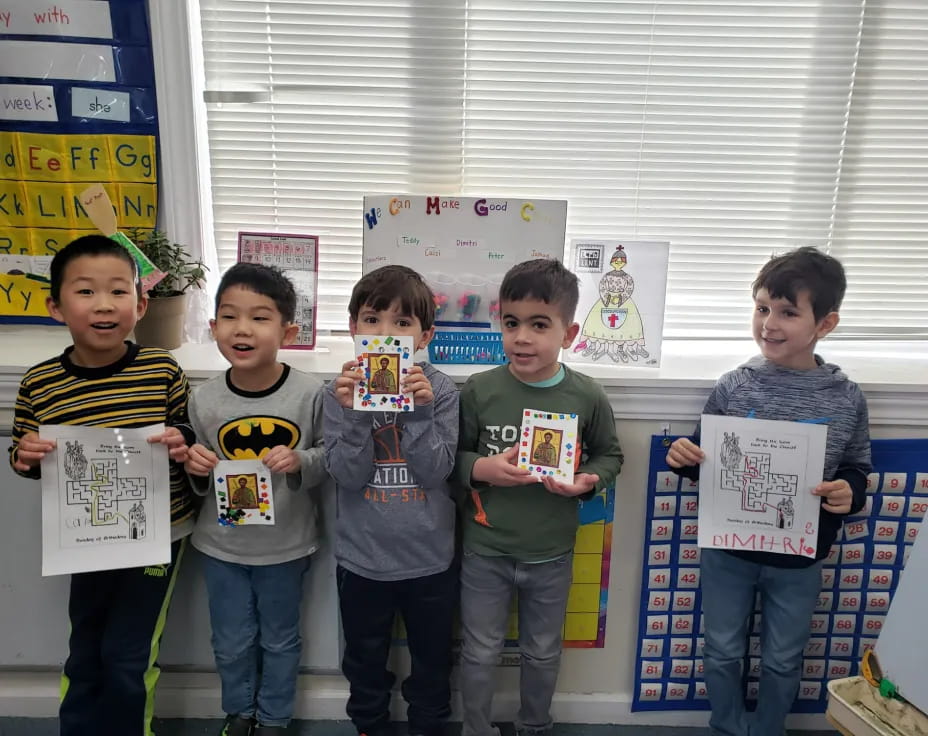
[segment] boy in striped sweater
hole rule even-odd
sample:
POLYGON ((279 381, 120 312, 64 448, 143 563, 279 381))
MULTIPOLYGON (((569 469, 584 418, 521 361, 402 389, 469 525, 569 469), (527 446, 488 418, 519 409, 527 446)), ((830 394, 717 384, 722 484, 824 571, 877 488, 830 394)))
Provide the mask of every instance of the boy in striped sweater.
POLYGON ((147 439, 167 445, 171 459, 172 562, 163 568, 130 568, 72 575, 69 602, 70 635, 69 653, 64 666, 59 716, 61 736, 81 736, 92 733, 148 736, 152 733, 153 691, 160 671, 155 663, 168 606, 187 535, 193 530, 194 509, 182 465, 193 437, 187 418, 188 382, 182 370, 166 350, 142 347, 126 340, 146 308, 135 261, 124 247, 101 235, 80 236, 55 255, 51 265, 51 284, 47 307, 51 317, 66 324, 74 343, 63 352, 28 369, 21 382, 15 407, 10 463, 19 475, 39 479, 41 458, 55 450, 55 443, 39 438, 39 425, 56 424, 130 428, 165 423, 165 431, 147 439))

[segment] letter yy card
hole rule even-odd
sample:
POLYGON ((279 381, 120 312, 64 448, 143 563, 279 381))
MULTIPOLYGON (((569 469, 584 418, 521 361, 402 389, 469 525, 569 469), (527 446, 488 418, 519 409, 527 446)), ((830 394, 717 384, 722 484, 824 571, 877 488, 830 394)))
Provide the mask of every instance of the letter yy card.
POLYGON ((389 336, 355 335, 355 350, 359 367, 363 374, 356 386, 353 404, 354 409, 364 411, 385 411, 404 412, 413 410, 413 396, 402 391, 401 385, 413 364, 414 347, 413 338, 408 336, 389 336))
POLYGON ((576 413, 554 413, 531 409, 524 409, 519 442, 518 467, 529 470, 534 476, 540 479, 548 475, 558 481, 569 484, 573 482, 575 467, 579 461, 578 432, 578 419, 576 413))

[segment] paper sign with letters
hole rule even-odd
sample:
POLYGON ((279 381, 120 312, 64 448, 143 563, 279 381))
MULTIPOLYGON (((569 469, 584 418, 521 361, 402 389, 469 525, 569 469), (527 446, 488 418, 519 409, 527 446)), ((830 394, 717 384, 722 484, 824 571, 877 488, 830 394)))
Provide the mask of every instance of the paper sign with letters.
POLYGON ((823 480, 827 425, 710 415, 702 415, 701 420, 701 448, 705 453, 699 481, 698 540, 699 547, 771 552, 815 557, 821 499, 811 492, 823 480))
POLYGON ((414 345, 413 338, 406 336, 390 336, 354 335, 356 357, 363 375, 356 385, 353 408, 362 411, 383 411, 404 412, 413 410, 413 395, 402 392, 402 383, 413 365, 414 345))
POLYGON ((225 526, 260 525, 274 525, 276 520, 271 473, 261 460, 226 460, 218 462, 213 472, 214 484, 219 524, 225 526))
POLYGON ((578 419, 575 413, 558 413, 532 409, 524 409, 519 442, 518 467, 529 470, 539 480, 547 476, 562 483, 572 484, 580 450, 578 446, 578 419))
POLYGON ((41 463, 42 483, 43 551, 42 575, 52 575, 164 564, 171 562, 170 485, 168 449, 164 444, 148 444, 146 438, 164 432, 164 425, 127 429, 86 427, 66 425, 42 425, 39 430, 40 438, 56 441, 56 450, 48 453, 41 463))

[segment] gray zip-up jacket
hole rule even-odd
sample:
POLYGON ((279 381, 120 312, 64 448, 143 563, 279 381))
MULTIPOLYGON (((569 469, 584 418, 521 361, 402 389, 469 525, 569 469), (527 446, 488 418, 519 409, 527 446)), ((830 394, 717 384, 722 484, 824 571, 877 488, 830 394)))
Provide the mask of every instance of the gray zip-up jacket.
POLYGON ((374 580, 389 581, 411 579, 446 571, 451 565, 454 552, 455 505, 448 479, 454 466, 458 432, 458 390, 450 378, 425 362, 420 364, 433 387, 434 401, 407 413, 367 412, 341 407, 334 395, 334 381, 326 387, 324 399, 324 423, 326 468, 337 483, 337 511, 335 527, 335 555, 338 563, 353 573, 374 580))

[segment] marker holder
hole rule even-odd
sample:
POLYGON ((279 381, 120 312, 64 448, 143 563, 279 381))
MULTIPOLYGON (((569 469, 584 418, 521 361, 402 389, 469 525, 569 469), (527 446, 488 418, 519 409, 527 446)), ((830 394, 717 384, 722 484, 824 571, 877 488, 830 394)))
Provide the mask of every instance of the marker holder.
POLYGON ((508 362, 503 349, 501 332, 436 332, 429 345, 429 359, 432 364, 473 364, 500 365, 508 362))

